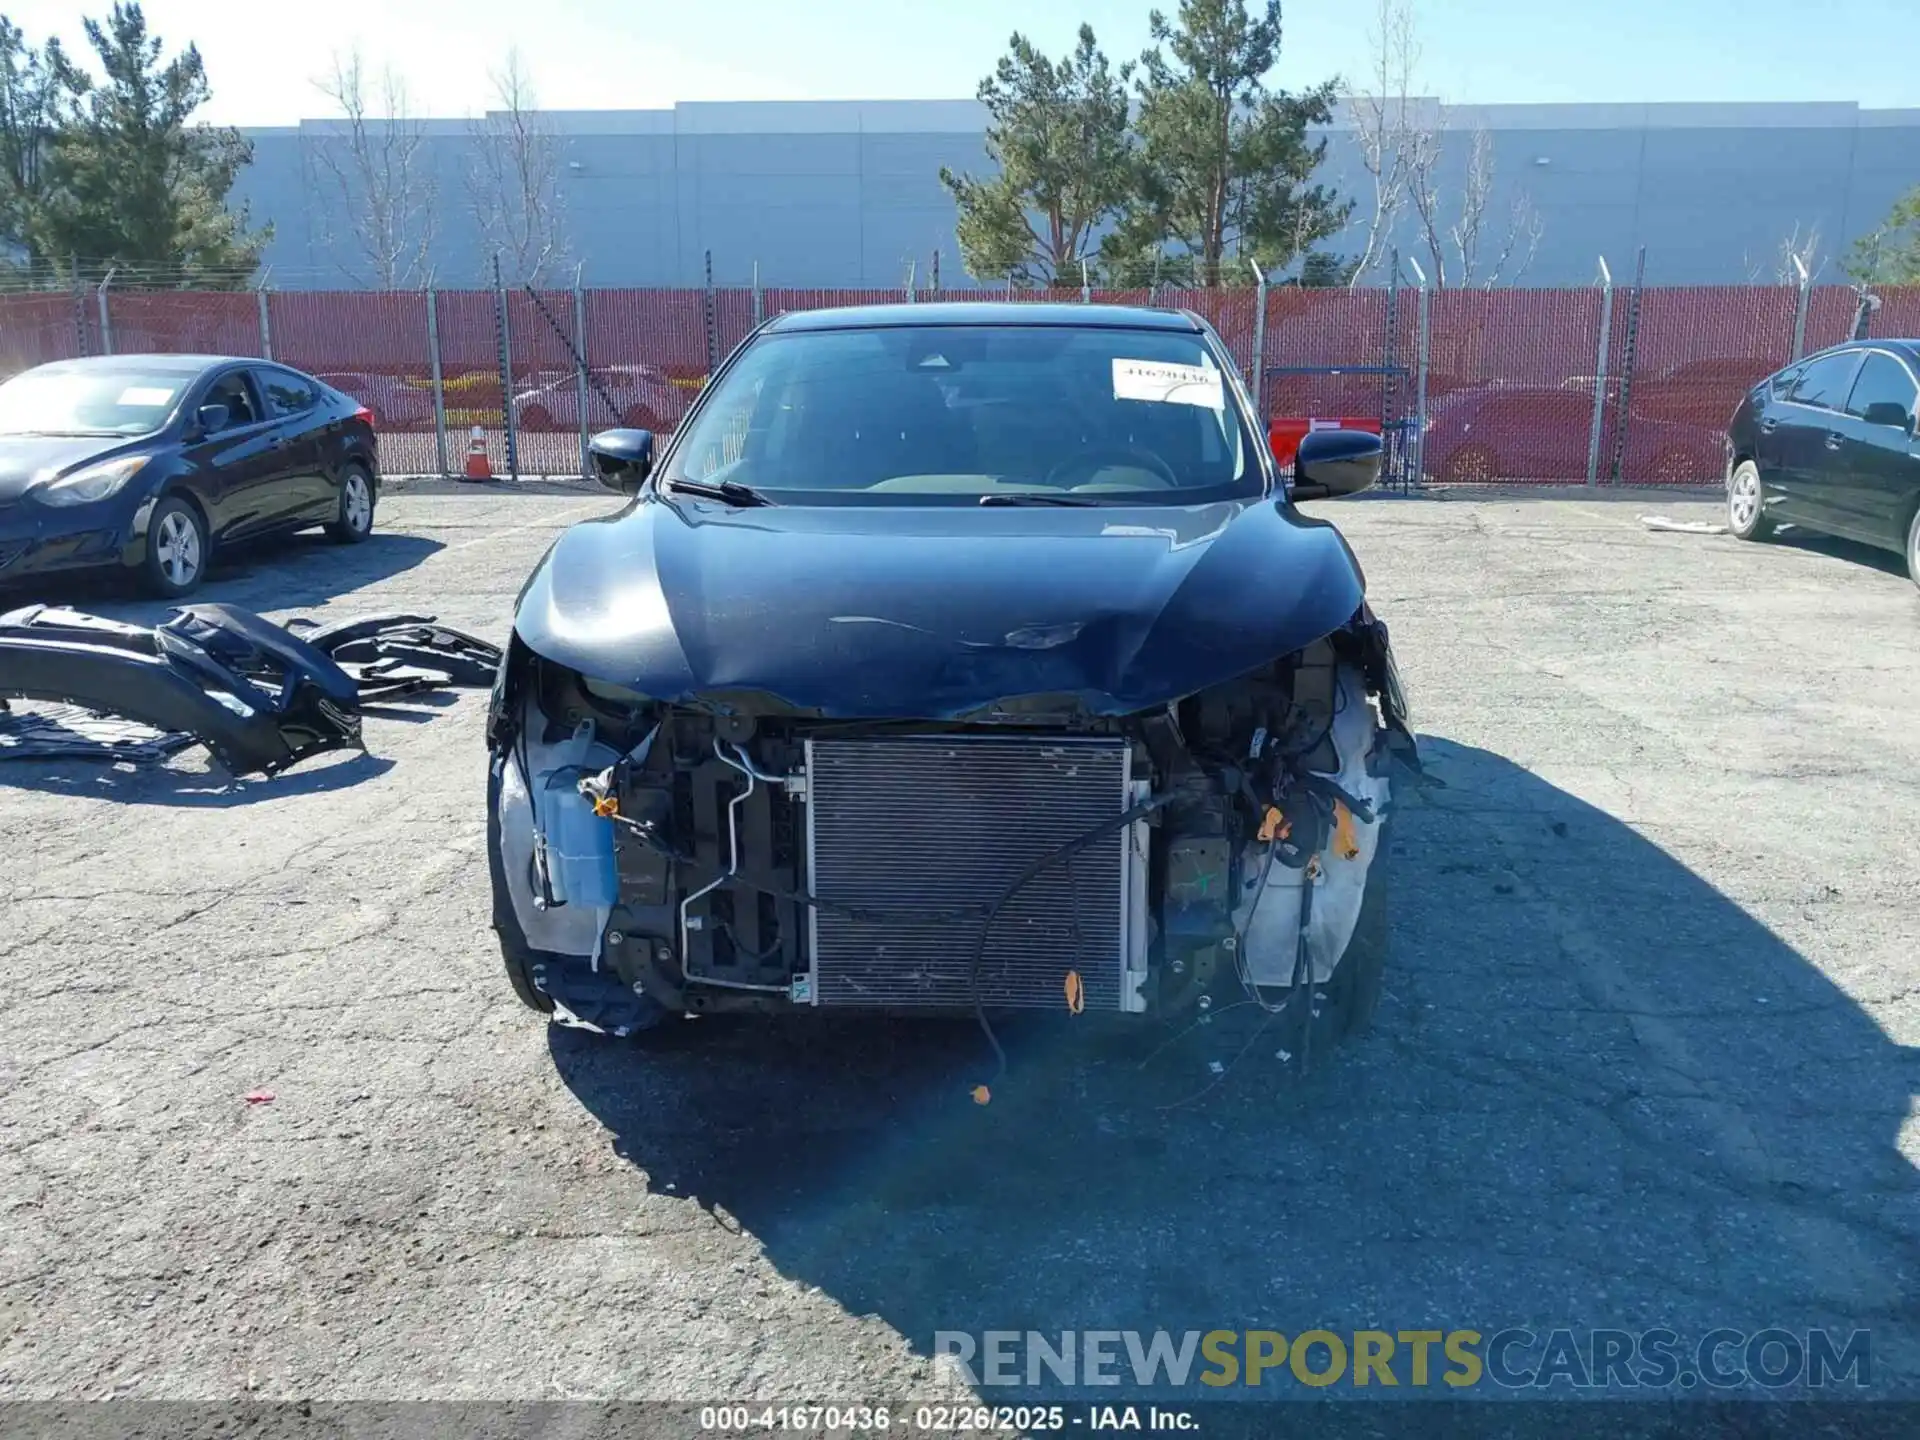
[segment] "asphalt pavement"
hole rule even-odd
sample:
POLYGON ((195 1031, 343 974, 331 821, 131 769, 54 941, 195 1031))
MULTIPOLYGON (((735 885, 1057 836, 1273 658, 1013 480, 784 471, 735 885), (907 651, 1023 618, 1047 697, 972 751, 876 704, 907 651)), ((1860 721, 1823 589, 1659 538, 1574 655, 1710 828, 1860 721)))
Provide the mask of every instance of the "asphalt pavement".
MULTIPOLYGON (((968 1025, 695 1022, 648 1044, 551 1029, 512 998, 487 923, 481 695, 466 693, 369 721, 370 755, 325 757, 274 780, 229 784, 193 751, 162 768, 9 763, 0 786, 0 1398, 850 1398, 961 1393, 929 1360, 937 1331, 1593 1328, 1870 1330, 1875 1394, 1920 1380, 1920 845, 1920 597, 1894 558, 1839 543, 1647 532, 1639 515, 1713 516, 1699 499, 1570 497, 1321 502, 1359 552, 1403 669, 1434 785, 1408 796, 1393 836, 1390 972, 1374 1033, 1296 1073, 1276 1032, 1201 1031, 1159 1053, 1061 1022, 1015 1027, 1012 1068, 985 1109, 968 1099, 989 1059, 968 1025)), ((503 640, 517 588, 559 529, 618 503, 588 490, 424 485, 387 496, 374 540, 350 551, 303 539, 230 562, 205 593, 282 617, 409 609, 503 640)), ((125 617, 160 613, 112 588, 78 585, 51 598, 125 617)))

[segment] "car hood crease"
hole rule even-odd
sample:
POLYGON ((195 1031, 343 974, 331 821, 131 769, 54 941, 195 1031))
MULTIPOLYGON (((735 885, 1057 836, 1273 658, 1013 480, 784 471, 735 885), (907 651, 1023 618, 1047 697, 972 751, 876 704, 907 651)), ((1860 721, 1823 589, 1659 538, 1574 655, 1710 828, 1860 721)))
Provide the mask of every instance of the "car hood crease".
POLYGON ((741 510, 710 502, 649 496, 618 515, 577 525, 555 543, 522 592, 515 629, 529 649, 585 675, 662 700, 751 707, 748 695, 770 696, 789 707, 840 718, 957 717, 1015 697, 1064 697, 1091 714, 1128 714, 1237 677, 1336 629, 1352 617, 1364 596, 1358 565, 1334 528, 1273 499, 1205 504, 978 510, 944 506, 787 506, 741 510))

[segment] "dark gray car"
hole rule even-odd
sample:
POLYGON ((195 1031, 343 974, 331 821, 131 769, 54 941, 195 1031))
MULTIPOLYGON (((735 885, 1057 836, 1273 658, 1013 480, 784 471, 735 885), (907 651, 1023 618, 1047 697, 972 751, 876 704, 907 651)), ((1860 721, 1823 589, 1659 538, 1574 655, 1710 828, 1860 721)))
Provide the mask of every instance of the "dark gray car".
POLYGON ((1790 524, 1904 553, 1910 575, 1920 584, 1920 442, 1915 436, 1920 410, 1920 341, 1869 340, 1848 343, 1817 353, 1759 382, 1743 399, 1729 426, 1727 486, 1730 530, 1741 539, 1767 539, 1779 524, 1790 524))

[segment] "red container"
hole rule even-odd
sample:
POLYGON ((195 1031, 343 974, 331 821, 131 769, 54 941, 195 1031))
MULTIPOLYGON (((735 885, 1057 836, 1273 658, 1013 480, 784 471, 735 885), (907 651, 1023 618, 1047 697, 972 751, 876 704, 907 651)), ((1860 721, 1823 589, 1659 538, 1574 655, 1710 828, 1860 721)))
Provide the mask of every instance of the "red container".
POLYGON ((1270 419, 1268 433, 1270 447, 1277 463, 1283 467, 1290 467, 1293 463, 1300 441, 1311 431, 1331 429, 1350 429, 1382 434, 1382 423, 1379 418, 1347 416, 1302 418, 1278 417, 1270 419))

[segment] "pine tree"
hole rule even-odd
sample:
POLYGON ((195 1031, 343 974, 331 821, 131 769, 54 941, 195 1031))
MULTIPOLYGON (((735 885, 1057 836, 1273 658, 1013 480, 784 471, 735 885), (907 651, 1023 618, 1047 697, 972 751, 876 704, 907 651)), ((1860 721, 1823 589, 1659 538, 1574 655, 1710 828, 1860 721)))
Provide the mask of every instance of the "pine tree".
POLYGON ((210 96, 201 56, 192 44, 163 62, 163 41, 150 33, 138 3, 116 3, 105 23, 88 18, 84 27, 103 77, 80 97, 78 116, 55 135, 47 157, 48 192, 37 231, 42 250, 56 257, 75 256, 88 265, 117 265, 195 286, 244 286, 271 231, 249 231, 245 209, 235 214, 225 204, 237 174, 251 158, 251 147, 235 130, 193 124, 190 117, 210 96))
POLYGON ((1126 88, 1130 65, 1114 73, 1090 26, 1081 25, 1075 51, 1057 63, 1040 54, 1025 37, 1015 33, 993 76, 982 82, 977 95, 990 113, 985 145, 1001 171, 984 180, 943 167, 940 177, 959 207, 958 237, 966 267, 978 278, 991 281, 1010 275, 1034 284, 1080 284, 1080 262, 1092 255, 1094 232, 1115 212, 1129 190, 1131 158, 1126 88))
POLYGON ((1142 152, 1135 191, 1103 255, 1130 272, 1152 262, 1204 285, 1250 282, 1247 259, 1271 273, 1284 271, 1346 225, 1353 204, 1311 180, 1326 152, 1326 141, 1309 142, 1308 126, 1329 121, 1336 85, 1332 81, 1296 95, 1270 88, 1265 80, 1280 56, 1280 0, 1266 0, 1251 14, 1246 0, 1182 0, 1174 23, 1156 10, 1149 19, 1154 48, 1142 56, 1135 127, 1142 152))

